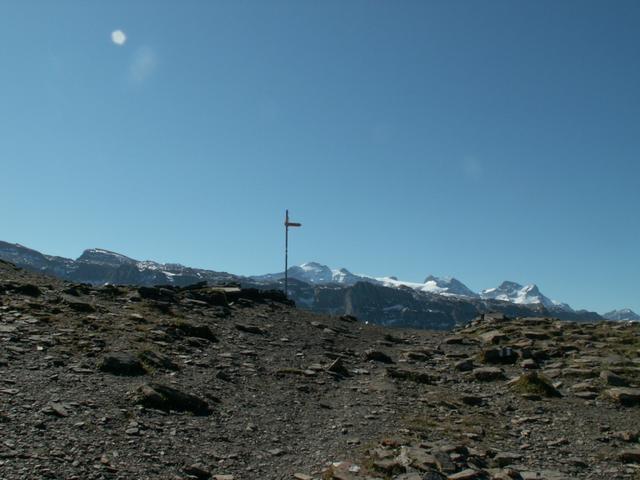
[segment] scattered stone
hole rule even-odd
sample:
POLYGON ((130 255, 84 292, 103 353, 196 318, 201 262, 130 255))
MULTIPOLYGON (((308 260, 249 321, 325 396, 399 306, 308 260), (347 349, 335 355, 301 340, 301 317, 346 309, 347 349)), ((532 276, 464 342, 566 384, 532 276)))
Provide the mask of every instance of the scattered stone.
POLYGON ((462 471, 448 476, 447 479, 450 480, 475 480, 486 479, 489 477, 483 472, 478 470, 470 469, 466 469, 462 471))
POLYGON ((504 373, 502 369, 495 367, 480 367, 482 368, 477 368, 472 371, 472 375, 476 380, 484 382, 500 380, 504 380, 506 378, 504 373))
POLYGON ((520 461, 524 457, 520 454, 518 454, 507 452, 501 452, 496 454, 493 460, 494 465, 501 468, 507 466, 512 465, 520 461))
POLYGON ((160 353, 149 350, 143 350, 138 356, 139 360, 145 364, 153 368, 158 369, 169 370, 174 371, 179 370, 180 367, 168 356, 160 353))
POLYGON ((200 463, 197 463, 183 468, 183 471, 187 474, 195 477, 200 480, 206 480, 211 478, 211 471, 204 465, 200 463))
POLYGON ((173 325, 175 329, 181 332, 185 335, 191 337, 199 338, 207 340, 211 342, 217 342, 218 340, 216 336, 212 331, 208 325, 199 325, 192 323, 184 321, 180 321, 173 325))
POLYGON ((387 367, 387 374, 392 378, 403 380, 411 381, 416 383, 429 384, 434 383, 435 379, 432 375, 426 372, 419 371, 406 369, 402 368, 387 367))
POLYGON ((235 328, 243 332, 261 335, 265 335, 269 332, 268 331, 258 326, 246 324, 239 323, 235 324, 235 328))
POLYGON ((62 418, 67 417, 69 414, 66 408, 62 404, 55 402, 51 402, 44 410, 43 408, 43 413, 56 416, 62 418))
POLYGON ((344 365, 341 359, 337 358, 327 367, 327 371, 337 375, 343 377, 349 376, 349 371, 344 365))
POLYGON ((295 473, 294 472, 293 477, 295 480, 313 480, 313 477, 309 475, 302 473, 295 473))

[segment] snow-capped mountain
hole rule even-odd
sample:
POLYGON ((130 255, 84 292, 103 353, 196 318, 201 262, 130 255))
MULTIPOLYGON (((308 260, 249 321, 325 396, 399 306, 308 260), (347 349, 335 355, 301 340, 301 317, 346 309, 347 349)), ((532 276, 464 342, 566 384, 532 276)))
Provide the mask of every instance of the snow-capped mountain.
POLYGON ((411 288, 419 291, 448 296, 452 296, 477 298, 478 294, 472 291, 457 279, 450 277, 441 278, 430 275, 426 278, 424 283, 408 282, 399 280, 395 277, 379 277, 374 279, 385 286, 398 288, 403 286, 411 288))
MULTIPOLYGON (((374 281, 374 279, 367 277, 353 274, 348 270, 344 268, 334 269, 316 262, 309 262, 296 266, 288 267, 288 277, 314 285, 334 284, 347 285, 352 285, 360 281, 374 281)), ((284 272, 279 273, 252 276, 251 279, 259 281, 273 281, 284 277, 284 272)))
POLYGON ((461 282, 455 278, 451 277, 446 277, 442 278, 429 275, 425 280, 424 284, 433 289, 434 293, 448 294, 452 295, 470 297, 478 297, 478 294, 474 292, 461 282))
MULTIPOLYGON (((515 282, 505 281, 499 287, 484 290, 479 294, 473 291, 456 278, 428 276, 423 283, 400 280, 393 276, 377 277, 361 274, 354 274, 345 268, 333 269, 317 262, 308 262, 297 266, 293 266, 288 269, 288 277, 314 285, 322 285, 337 284, 345 286, 350 286, 360 282, 367 282, 393 288, 409 288, 421 292, 453 297, 470 298, 478 298, 488 300, 496 300, 523 305, 540 305, 552 310, 573 311, 569 305, 552 300, 541 293, 535 284, 523 286, 515 282)), ((280 273, 249 277, 257 281, 273 281, 284 277, 284 272, 280 273)))
POLYGON ((640 316, 630 309, 626 308, 625 309, 615 310, 603 314, 603 317, 609 320, 616 321, 640 321, 640 316))
POLYGON ((524 286, 512 281, 504 281, 499 287, 495 288, 485 289, 480 294, 481 298, 486 299, 500 300, 518 304, 540 304, 547 308, 553 309, 572 310, 569 305, 552 300, 542 294, 535 284, 526 285, 524 286))
MULTIPOLYGON (((425 279, 424 283, 403 281, 393 276, 378 277, 362 274, 354 274, 345 268, 334 269, 316 262, 308 262, 297 266, 293 266, 288 269, 288 277, 316 285, 337 284, 347 286, 353 285, 358 282, 366 282, 394 288, 407 287, 418 291, 449 296, 455 296, 477 298, 478 294, 472 291, 457 279, 449 277, 441 278, 430 275, 425 279)), ((253 276, 252 280, 265 281, 271 281, 282 278, 285 272, 281 273, 253 276)))

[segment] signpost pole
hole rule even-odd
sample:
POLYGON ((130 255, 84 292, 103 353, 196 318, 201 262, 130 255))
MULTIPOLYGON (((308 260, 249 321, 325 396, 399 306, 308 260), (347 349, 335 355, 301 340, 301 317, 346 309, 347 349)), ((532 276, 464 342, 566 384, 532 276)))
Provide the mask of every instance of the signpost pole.
POLYGON ((285 291, 285 297, 288 298, 288 239, 289 219, 288 210, 286 210, 285 225, 285 291))
POLYGON ((292 222, 289 221, 289 213, 287 208, 285 216, 285 276, 285 284, 284 289, 285 295, 288 299, 288 231, 289 227, 301 227, 302 223, 292 222))

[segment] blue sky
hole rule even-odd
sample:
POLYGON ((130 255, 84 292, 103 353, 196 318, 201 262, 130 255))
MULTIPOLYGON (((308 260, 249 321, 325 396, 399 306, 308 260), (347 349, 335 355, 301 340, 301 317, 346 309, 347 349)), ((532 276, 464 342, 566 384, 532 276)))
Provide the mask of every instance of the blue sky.
POLYGON ((0 3, 0 205, 0 238, 59 255, 77 257, 85 247, 104 247, 141 259, 152 259, 247 274, 282 270, 284 208, 304 227, 292 232, 291 263, 315 260, 351 271, 421 281, 429 274, 455 276, 477 291, 507 280, 537 283, 549 297, 599 311, 629 306, 640 313, 640 33, 640 3, 636 1, 315 1, 40 1, 0 3), (114 30, 122 30, 127 38, 122 46, 111 41, 114 30))

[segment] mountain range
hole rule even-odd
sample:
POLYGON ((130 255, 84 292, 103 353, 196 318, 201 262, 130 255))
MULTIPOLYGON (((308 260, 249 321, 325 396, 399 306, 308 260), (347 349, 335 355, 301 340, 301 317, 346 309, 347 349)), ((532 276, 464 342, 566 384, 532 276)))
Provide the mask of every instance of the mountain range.
POLYGON ((178 286, 184 286, 203 281, 214 283, 222 283, 236 281, 238 277, 227 273, 187 267, 179 264, 163 264, 151 261, 138 261, 112 251, 97 248, 85 250, 76 260, 62 257, 46 255, 21 245, 0 241, 0 258, 27 269, 54 276, 63 279, 81 283, 96 284, 105 284, 150 285, 170 284, 178 286))
MULTIPOLYGON (((541 293, 536 285, 522 285, 507 280, 497 287, 475 292, 455 278, 441 278, 429 275, 423 283, 402 281, 393 276, 383 277, 355 274, 344 268, 334 269, 316 262, 310 262, 288 268, 290 297, 302 308, 318 312, 340 315, 349 314, 372 323, 423 328, 449 329, 466 323, 482 312, 499 312, 511 316, 553 316, 568 320, 591 321, 604 319, 596 313, 582 310, 575 311, 567 305, 550 299, 541 293)), ((98 248, 86 250, 76 259, 47 255, 21 245, 0 241, 0 258, 27 269, 74 282, 91 284, 156 285, 184 286, 201 282, 212 284, 239 284, 244 287, 264 289, 283 289, 284 272, 246 277, 225 272, 187 267, 179 264, 136 260, 115 252, 98 248)), ((609 320, 635 320, 637 315, 629 310, 620 310, 607 313, 609 320)))
MULTIPOLYGON (((441 278, 430 275, 421 283, 403 281, 395 277, 375 277, 367 275, 355 274, 344 268, 334 269, 316 262, 309 262, 288 268, 288 276, 313 285, 328 285, 332 284, 350 286, 360 282, 367 282, 394 288, 407 287, 422 292, 466 298, 475 298, 499 300, 517 304, 539 304, 550 309, 559 309, 573 311, 569 305, 552 300, 541 293, 535 284, 524 286, 512 281, 506 281, 496 288, 485 289, 478 293, 474 292, 460 281, 452 277, 441 278)), ((251 278, 257 281, 273 281, 284 277, 284 272, 253 276, 251 278)))

